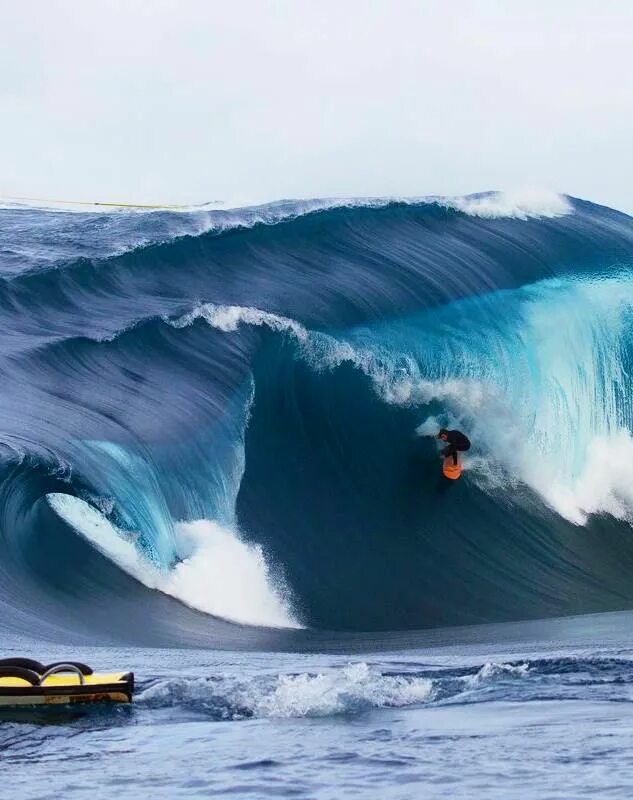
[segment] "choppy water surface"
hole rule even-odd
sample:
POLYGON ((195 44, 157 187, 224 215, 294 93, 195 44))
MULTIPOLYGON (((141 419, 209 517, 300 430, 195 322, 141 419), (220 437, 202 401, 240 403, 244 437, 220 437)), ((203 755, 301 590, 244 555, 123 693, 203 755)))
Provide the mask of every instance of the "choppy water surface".
MULTIPOLYGON (((135 666, 138 678, 137 701, 129 707, 3 713, 0 731, 4 791, 10 796, 29 798, 77 797, 194 798, 211 796, 329 798, 352 796, 371 798, 452 797, 533 798, 628 797, 633 788, 633 760, 630 750, 633 720, 633 650, 630 646, 546 648, 544 642, 525 642, 506 651, 493 644, 432 647, 411 651, 346 655, 243 653, 191 650, 83 648, 74 650, 85 660, 108 667, 135 666)), ((46 653, 52 657, 69 655, 49 645, 46 653)), ((628 614, 617 627, 631 625, 628 614)))

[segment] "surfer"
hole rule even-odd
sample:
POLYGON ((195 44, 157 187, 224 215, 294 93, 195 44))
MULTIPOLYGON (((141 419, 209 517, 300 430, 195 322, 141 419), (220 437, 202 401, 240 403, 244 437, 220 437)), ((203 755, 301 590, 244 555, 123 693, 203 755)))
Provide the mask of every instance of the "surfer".
POLYGON ((452 456, 454 465, 457 466, 458 462, 458 452, 464 452, 470 449, 471 443, 467 436, 459 430, 449 430, 442 428, 438 433, 437 438, 448 444, 442 451, 442 456, 445 458, 452 456))

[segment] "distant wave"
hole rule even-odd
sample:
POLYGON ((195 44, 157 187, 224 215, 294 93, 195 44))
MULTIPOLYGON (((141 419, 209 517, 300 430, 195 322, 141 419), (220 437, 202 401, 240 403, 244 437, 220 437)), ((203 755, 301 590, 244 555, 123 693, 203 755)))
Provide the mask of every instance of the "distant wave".
POLYGON ((272 225, 316 213, 348 208, 384 208, 394 204, 420 206, 431 205, 458 210, 468 215, 490 218, 549 218, 571 213, 572 207, 565 197, 543 189, 524 189, 510 192, 488 192, 462 197, 433 196, 417 198, 400 197, 295 199, 257 205, 235 207, 220 202, 179 208, 112 207, 59 201, 45 202, 0 200, 0 211, 6 212, 0 254, 3 277, 29 269, 62 265, 78 256, 105 258, 186 236, 197 236, 211 232, 219 233, 262 225, 272 225))

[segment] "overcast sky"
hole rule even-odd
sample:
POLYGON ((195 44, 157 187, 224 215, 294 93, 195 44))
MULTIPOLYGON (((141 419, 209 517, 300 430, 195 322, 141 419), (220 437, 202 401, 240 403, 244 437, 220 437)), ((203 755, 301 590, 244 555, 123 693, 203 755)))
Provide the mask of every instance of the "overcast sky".
POLYGON ((261 201, 286 197, 455 194, 528 185, 551 188, 633 212, 633 3, 628 0, 470 0, 259 0, 0 0, 0 195, 125 202, 261 201))

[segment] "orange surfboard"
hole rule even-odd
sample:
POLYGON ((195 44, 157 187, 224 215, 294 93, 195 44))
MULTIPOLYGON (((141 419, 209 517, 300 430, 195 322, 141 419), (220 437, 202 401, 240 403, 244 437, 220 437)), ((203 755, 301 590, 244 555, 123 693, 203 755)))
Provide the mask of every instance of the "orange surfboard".
POLYGON ((457 480, 462 475, 462 466, 460 457, 458 455, 458 461, 456 465, 454 462, 453 456, 449 456, 443 459, 443 474, 445 478, 452 480, 457 480))

